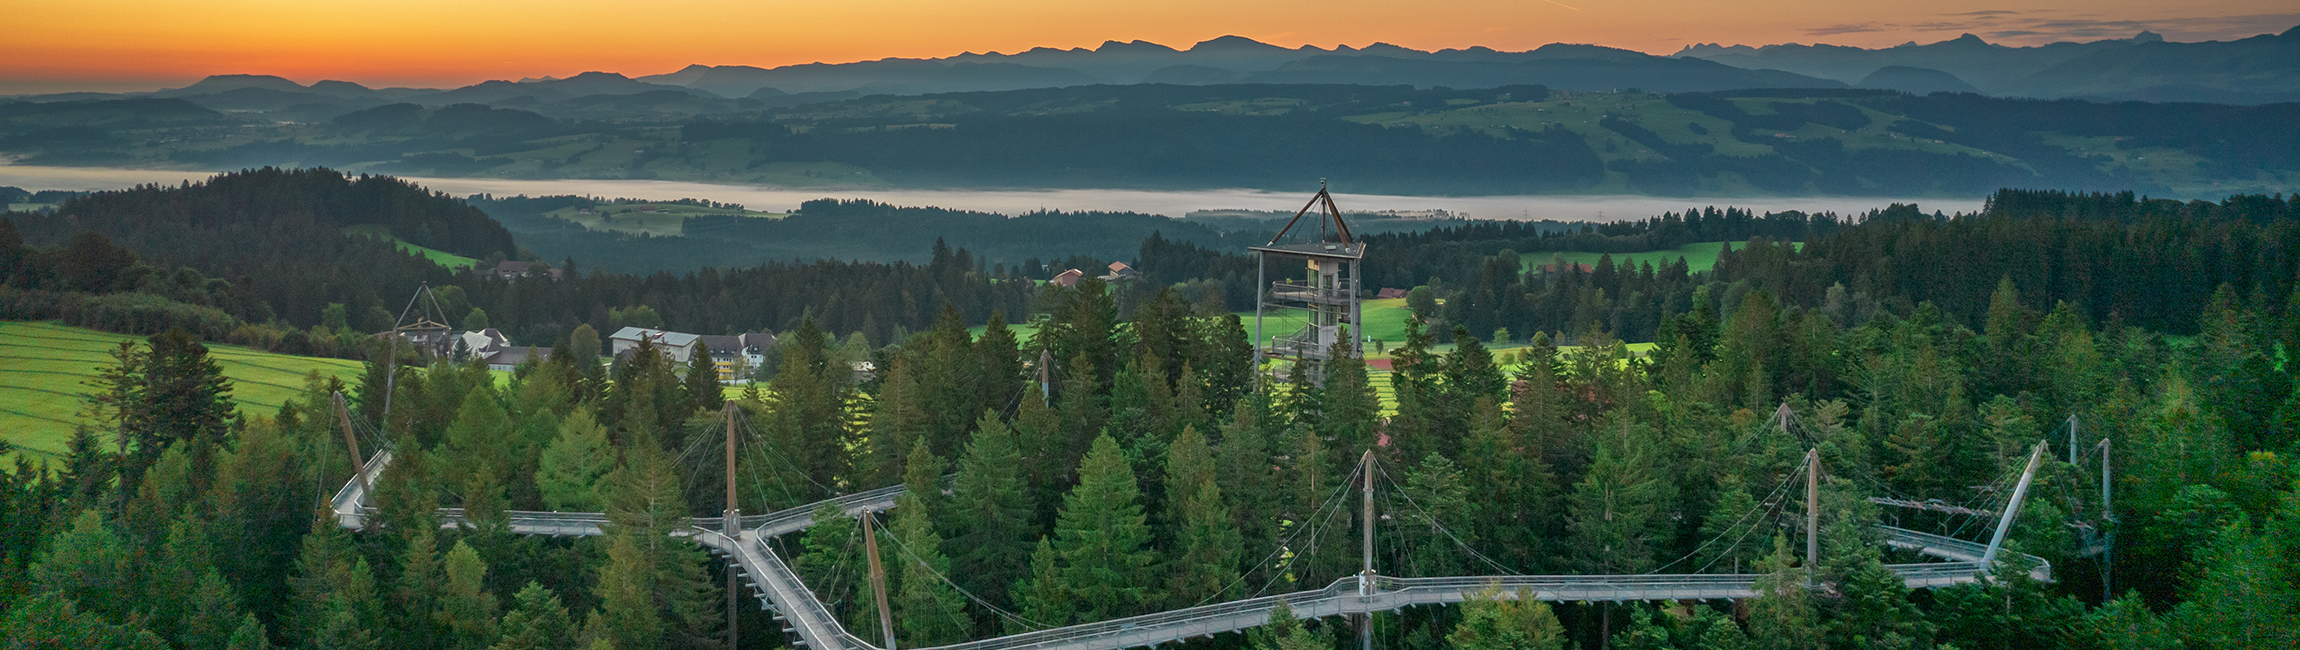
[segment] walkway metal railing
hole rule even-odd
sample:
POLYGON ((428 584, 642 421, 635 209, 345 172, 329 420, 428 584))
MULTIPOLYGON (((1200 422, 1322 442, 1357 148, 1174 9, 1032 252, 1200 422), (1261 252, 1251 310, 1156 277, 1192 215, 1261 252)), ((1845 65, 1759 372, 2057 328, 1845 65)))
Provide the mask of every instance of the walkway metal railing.
MULTIPOLYGON (((1124 650, 1262 626, 1281 601, 1304 619, 1398 610, 1410 606, 1460 603, 1481 592, 1512 600, 1521 593, 1538 600, 1561 602, 1607 602, 1754 598, 1760 574, 1673 574, 1669 575, 1508 575, 1413 578, 1376 576, 1374 594, 1360 595, 1354 575, 1321 589, 1245 599, 916 650, 1124 650)), ((693 518, 693 528, 673 532, 731 557, 803 644, 814 650, 880 650, 849 632, 785 562, 765 543, 767 539, 803 530, 812 525, 817 503, 740 519, 745 530, 735 539, 717 531, 723 518, 693 518)), ((1888 545, 1951 561, 1886 565, 1911 588, 1932 588, 1980 581, 1987 570, 1980 563, 1986 544, 1879 524, 1888 545)), ((603 513, 513 511, 507 514, 511 530, 519 534, 600 535, 609 521, 603 513)), ((339 491, 331 502, 340 523, 358 529, 375 511, 356 479, 339 491)), ((891 507, 904 488, 897 485, 829 499, 850 515, 891 507)), ((441 508, 438 515, 443 526, 465 526, 469 520, 461 508, 441 508)), ((366 469, 370 486, 391 458, 389 450, 377 453, 366 469)), ((2031 555, 2036 579, 2049 580, 2050 565, 2031 555)))

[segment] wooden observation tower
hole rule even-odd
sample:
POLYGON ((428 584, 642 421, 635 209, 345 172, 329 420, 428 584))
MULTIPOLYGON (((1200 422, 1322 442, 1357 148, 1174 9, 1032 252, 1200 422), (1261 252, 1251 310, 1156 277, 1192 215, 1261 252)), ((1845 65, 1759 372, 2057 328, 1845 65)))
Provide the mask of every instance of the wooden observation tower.
POLYGON ((1360 303, 1363 244, 1355 239, 1322 181, 1320 190, 1266 245, 1253 247, 1258 260, 1257 301, 1255 329, 1257 370, 1265 359, 1283 359, 1306 365, 1306 376, 1321 382, 1324 363, 1339 355, 1362 359, 1363 340, 1360 303), (1296 267, 1304 269, 1300 276, 1270 281, 1273 262, 1281 275, 1291 275, 1296 267), (1283 331, 1268 331, 1274 319, 1283 331), (1305 215, 1315 222, 1314 227, 1304 221, 1305 215))

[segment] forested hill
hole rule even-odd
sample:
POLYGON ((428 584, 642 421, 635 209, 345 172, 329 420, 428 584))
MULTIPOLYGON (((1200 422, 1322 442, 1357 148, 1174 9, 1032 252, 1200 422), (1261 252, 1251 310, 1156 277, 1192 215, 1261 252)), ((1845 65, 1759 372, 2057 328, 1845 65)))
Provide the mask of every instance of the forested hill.
MULTIPOLYGON (((937 245, 970 250, 988 266, 1029 267, 1036 276, 1045 264, 1080 256, 1101 261, 1088 263, 1093 267, 1134 256, 1142 240, 1156 232, 1173 239, 1224 249, 1242 248, 1256 234, 1266 241, 1274 224, 1248 222, 1253 232, 1223 232, 1194 220, 1130 212, 1036 211, 1016 216, 927 206, 898 206, 867 200, 812 199, 787 215, 729 213, 692 216, 677 223, 672 237, 593 230, 562 217, 570 211, 600 207, 606 202, 586 197, 510 197, 478 196, 468 198, 517 232, 522 244, 547 259, 578 258, 595 267, 623 273, 684 272, 702 268, 751 266, 771 261, 834 260, 929 263, 937 245)), ((603 230, 613 230, 616 224, 602 223, 603 230)))
MULTIPOLYGON (((838 333, 866 332, 877 341, 930 326, 939 306, 954 304, 970 323, 983 323, 996 311, 1020 319, 1029 311, 1032 285, 994 274, 969 251, 934 244, 921 264, 812 261, 765 264, 746 258, 732 268, 704 268, 686 275, 602 273, 565 258, 550 261, 566 278, 504 281, 489 274, 460 273, 376 239, 341 232, 347 226, 387 226, 394 236, 489 260, 543 261, 516 247, 502 225, 463 201, 384 177, 351 177, 333 171, 261 169, 222 175, 203 183, 99 193, 69 201, 53 213, 6 213, 0 220, 0 319, 63 319, 77 325, 139 334, 182 326, 208 338, 298 354, 361 356, 365 335, 389 328, 421 284, 439 289, 441 311, 458 328, 479 318, 522 343, 552 344, 581 324, 605 331, 623 325, 671 326, 701 332, 786 331, 807 316, 838 333)), ((654 253, 682 256, 685 247, 714 240, 669 237, 654 253)))
POLYGON ((130 244, 149 255, 187 262, 205 257, 266 257, 321 258, 338 253, 333 244, 346 226, 384 225, 392 236, 414 244, 476 258, 517 256, 511 233, 484 212, 396 178, 364 175, 352 176, 330 169, 284 169, 268 167, 215 177, 179 187, 141 186, 128 190, 98 193, 64 202, 57 211, 66 227, 98 231, 130 244))
POLYGON ((320 166, 392 174, 518 178, 658 179, 805 187, 1289 188, 1322 176, 1344 191, 1401 194, 1539 194, 1977 196, 2001 187, 2052 187, 2186 197, 2286 192, 2300 181, 2300 106, 2020 100, 1945 93, 1913 95, 1886 90, 1766 89, 1703 93, 1571 92, 1530 85, 1471 89, 1309 84, 1166 85, 1139 84, 856 98, 794 106, 713 112, 645 112, 614 117, 552 117, 511 106, 394 104, 309 122, 225 129, 152 120, 120 122, 121 102, 92 102, 33 116, 0 115, 0 128, 78 136, 0 138, 0 148, 34 164, 185 167, 320 166))
MULTIPOLYGON (((477 254, 502 228, 468 205, 388 179, 259 169, 174 188, 148 187, 75 199, 54 215, 10 214, 7 310, 14 318, 62 318, 93 327, 146 333, 176 323, 218 339, 295 353, 358 354, 353 334, 384 330, 420 283, 441 288, 446 316, 459 325, 478 315, 524 344, 554 344, 582 324, 599 331, 636 323, 704 332, 787 330, 809 315, 827 330, 883 342, 928 327, 940 305, 953 305, 969 325, 1001 313, 1016 323, 1038 310, 1036 281, 1064 268, 1096 269, 1113 260, 1133 262, 1150 282, 1121 285, 1120 303, 1132 306, 1158 287, 1179 286, 1189 302, 1251 310, 1255 270, 1237 235, 1150 215, 1040 214, 1021 218, 860 202, 813 202, 792 216, 700 219, 687 236, 566 235, 592 251, 727 261, 680 274, 618 272, 583 257, 518 255, 560 267, 566 279, 506 281, 447 269, 378 241, 338 233, 337 224, 391 224, 394 234, 431 229, 434 243, 477 254), (803 261, 852 252, 855 238, 925 249, 887 262, 803 261), (765 249, 796 253, 800 261, 762 262, 765 249), (385 203, 351 207, 361 196, 385 203)), ((2009 190, 1993 195, 1987 215, 1926 215, 1907 205, 1856 217, 1697 209, 1641 221, 1561 229, 1555 224, 1466 222, 1420 231, 1368 235, 1379 254, 1366 265, 1368 287, 1427 288, 1433 332, 1449 341, 1457 325, 1482 338, 1498 330, 1575 334, 1596 326, 1629 341, 1668 341, 1670 320, 1701 308, 1724 309, 1755 290, 1853 322, 1881 313, 1909 313, 1924 304, 1977 328, 2000 280, 2101 322, 2118 321, 2178 335, 2198 331, 2196 307, 2223 283, 2260 309, 2278 305, 2293 289, 2300 210, 2283 196, 2240 195, 2214 202, 2009 190), (1536 251, 1654 251, 1719 240, 1735 241, 1708 275, 1673 262, 1645 266, 1598 262, 1593 273, 1540 273, 1524 255, 1536 251)), ((482 199, 497 206, 551 199, 482 199)))

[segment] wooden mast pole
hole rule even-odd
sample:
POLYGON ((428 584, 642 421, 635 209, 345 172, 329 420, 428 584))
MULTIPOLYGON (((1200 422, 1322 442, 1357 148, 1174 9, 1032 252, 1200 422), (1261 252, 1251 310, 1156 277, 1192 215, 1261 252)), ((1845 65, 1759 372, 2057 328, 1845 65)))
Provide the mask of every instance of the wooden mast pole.
MULTIPOLYGON (((738 406, 735 400, 730 399, 723 404, 726 423, 725 450, 726 499, 722 522, 722 533, 731 540, 739 543, 741 526, 737 498, 736 473, 736 418, 738 406)), ((731 650, 739 649, 739 588, 736 571, 730 568, 727 572, 727 648, 731 650)))
POLYGON ((885 573, 880 558, 878 545, 873 528, 873 514, 866 509, 861 515, 868 559, 868 566, 881 629, 884 650, 897 650, 897 643, 893 628, 888 596, 885 583, 885 573))

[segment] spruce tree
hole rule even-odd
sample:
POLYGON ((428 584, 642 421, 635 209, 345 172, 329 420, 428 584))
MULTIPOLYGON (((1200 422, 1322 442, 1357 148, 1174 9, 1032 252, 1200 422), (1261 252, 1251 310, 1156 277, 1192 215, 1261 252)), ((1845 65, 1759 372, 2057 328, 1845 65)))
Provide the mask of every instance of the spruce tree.
POLYGON ((1070 486, 1077 478, 1075 471, 1096 436, 1101 434, 1109 418, 1107 397, 1096 388, 1097 365, 1087 357, 1079 356, 1059 368, 1062 385, 1058 389, 1057 408, 1062 429, 1062 456, 1052 465, 1062 471, 1061 484, 1070 486))
POLYGON ((852 465, 848 452, 853 438, 846 406, 852 369, 830 357, 823 332, 809 319, 802 320, 800 327, 784 337, 780 344, 784 349, 781 368, 769 385, 769 408, 762 430, 770 451, 788 460, 775 466, 794 468, 801 476, 769 482, 792 494, 777 495, 774 503, 804 503, 826 495, 817 486, 831 486, 847 475, 852 465))
POLYGON ((1001 607, 1009 607, 1008 588, 1021 578, 1027 566, 1034 529, 1034 507, 1024 469, 1024 461, 1015 444, 1014 433, 991 412, 985 410, 959 466, 948 512, 955 530, 948 543, 955 570, 949 575, 972 593, 1001 607))
MULTIPOLYGON (((623 466, 610 476, 606 505, 609 522, 607 536, 611 538, 608 571, 631 571, 633 577, 618 574, 619 584, 609 585, 603 576, 600 588, 603 600, 621 588, 643 589, 646 602, 654 608, 652 618, 629 612, 618 613, 617 627, 633 635, 651 632, 658 635, 655 644, 709 643, 723 623, 723 613, 716 605, 720 590, 704 568, 706 556, 698 546, 669 537, 672 532, 688 527, 688 512, 680 479, 670 459, 659 449, 643 445, 627 451, 623 466), (629 557, 618 556, 617 547, 628 546, 629 557)), ((622 646, 625 632, 618 632, 618 647, 622 646)))
POLYGON ((1664 482, 1654 459, 1657 442, 1650 428, 1623 417, 1613 417, 1600 425, 1596 455, 1589 471, 1577 485, 1571 499, 1569 529, 1582 566, 1588 573, 1633 574, 1649 570, 1669 530, 1670 486, 1664 482))
POLYGON ((974 346, 980 377, 975 383, 980 394, 979 403, 982 407, 1003 415, 1016 408, 1026 385, 1019 341, 1010 327, 1003 312, 993 311, 988 318, 983 335, 976 339, 974 346))
POLYGON ((230 646, 234 632, 248 615, 239 606, 237 596, 221 574, 211 568, 201 576, 190 598, 192 604, 175 637, 179 647, 190 649, 221 649, 230 646))
POLYGON ((1099 621, 1140 613, 1158 600, 1154 567, 1157 558, 1150 546, 1152 538, 1140 500, 1138 484, 1117 441, 1106 435, 1097 437, 1079 469, 1080 483, 1066 497, 1055 528, 1054 550, 1060 563, 1062 591, 1070 596, 1079 621, 1099 621))
POLYGON ((550 444, 544 448, 534 480, 545 506, 555 511, 597 511, 601 509, 600 489, 601 481, 614 464, 615 452, 609 441, 606 429, 597 423, 588 406, 577 408, 560 427, 550 444))
MULTIPOLYGON (((1283 486, 1274 484, 1271 478, 1282 471, 1272 452, 1270 438, 1261 425, 1257 404, 1263 397, 1258 394, 1250 394, 1235 403, 1232 420, 1223 426, 1221 439, 1215 451, 1218 470, 1215 474, 1217 486, 1231 509, 1233 524, 1238 531, 1242 547, 1255 557, 1242 559, 1257 560, 1277 546, 1277 521, 1283 507, 1280 502, 1283 486)), ((1248 570, 1258 570, 1262 567, 1247 567, 1248 570)))
POLYGON ((332 517, 321 514, 313 518, 310 534, 304 535, 293 582, 294 600, 291 613, 294 635, 304 646, 364 650, 379 647, 375 632, 388 626, 376 588, 376 580, 368 564, 352 546, 349 536, 332 517))
MULTIPOLYGON (((965 599, 942 578, 950 573, 950 562, 940 549, 943 539, 935 532, 934 511, 921 504, 914 494, 905 492, 899 499, 891 526, 885 532, 891 544, 882 545, 882 553, 889 553, 888 563, 895 567, 893 579, 899 584, 894 599, 894 610, 905 643, 926 646, 942 645, 965 640, 971 623, 963 610, 965 599)), ((922 440, 913 456, 932 458, 922 440)))
POLYGON ((1064 479, 1069 473, 1069 466, 1057 466, 1068 459, 1064 452, 1066 431, 1059 412, 1046 402, 1042 391, 1034 389, 1026 391, 1014 422, 1014 434, 1027 481, 1026 493, 1032 501, 1031 529, 1043 529, 1051 525, 1058 507, 1064 479))
POLYGON ((924 334, 924 349, 913 358, 920 365, 913 370, 918 379, 919 402, 929 424, 926 437, 937 456, 954 456, 963 442, 975 415, 985 408, 982 402, 980 357, 959 313, 954 306, 946 303, 936 319, 933 328, 924 334))
POLYGON ((882 381, 879 393, 873 401, 873 411, 869 426, 870 458, 866 469, 872 485, 887 484, 901 480, 903 464, 907 454, 917 442, 924 440, 931 424, 920 395, 920 389, 911 355, 896 355, 882 381))
POLYGON ((1467 431, 1475 416, 1479 399, 1504 399, 1506 385, 1500 370, 1494 362, 1490 353, 1476 337, 1467 335, 1466 330, 1456 327, 1455 332, 1456 349, 1442 361, 1441 383, 1436 387, 1431 411, 1432 423, 1439 435, 1432 436, 1430 450, 1451 456, 1459 453, 1460 436, 1442 433, 1467 431))
POLYGON ((606 638, 619 648, 649 648, 662 646, 666 624, 654 598, 655 587, 653 569, 636 541, 629 535, 611 535, 606 542, 606 563, 600 572, 595 595, 599 603, 598 616, 603 625, 606 638))
POLYGON ((1238 315, 1227 313, 1214 313, 1200 319, 1200 331, 1209 349, 1193 365, 1200 375, 1205 392, 1202 398, 1203 411, 1210 417, 1218 417, 1231 412, 1234 406, 1256 389, 1253 344, 1238 315))
POLYGON ((1482 400, 1458 464, 1468 493, 1469 522, 1465 526, 1492 549, 1486 551, 1512 568, 1523 571, 1545 570, 1554 555, 1546 550, 1561 542, 1556 535, 1563 528, 1558 483, 1546 460, 1536 450, 1528 448, 1504 419, 1501 409, 1491 400, 1482 400))
POLYGON ((1313 378, 1311 362, 1298 361, 1290 364, 1284 393, 1283 406, 1293 424, 1315 429, 1322 426, 1325 392, 1313 378))
POLYGON ((1170 536, 1175 554, 1170 562, 1166 593, 1170 606, 1187 608, 1215 598, 1238 577, 1242 538, 1216 479, 1217 467, 1205 440, 1194 426, 1185 426, 1167 456, 1164 486, 1169 492, 1163 501, 1170 510, 1164 519, 1172 529, 1170 536))
POLYGON ((127 541, 108 527, 98 511, 88 510, 73 518, 69 527, 53 540, 52 550, 30 569, 31 576, 40 589, 68 599, 87 611, 117 620, 126 618, 136 607, 134 600, 132 551, 127 541))
POLYGON ((1338 469, 1348 466, 1339 464, 1340 455, 1329 450, 1323 438, 1303 425, 1297 424, 1292 428, 1286 479, 1290 484, 1286 515, 1287 527, 1279 535, 1292 540, 1290 548, 1295 556, 1288 569, 1297 588, 1317 588, 1356 571, 1359 557, 1348 548, 1356 537, 1350 533, 1357 518, 1351 508, 1331 502, 1349 473, 1338 469))
MULTIPOLYGON (((1040 537, 1030 557, 1029 574, 1013 588, 1021 619, 1050 627, 1067 625, 1078 619, 1078 613, 1074 606, 1074 596, 1068 590, 1057 553, 1049 539, 1040 537)), ((1005 633, 1018 634, 1031 630, 1022 623, 1009 620, 1005 633)))
POLYGON ((1463 524, 1469 519, 1468 491, 1461 474, 1452 461, 1434 451, 1406 473, 1404 493, 1410 501, 1399 508, 1408 527, 1400 532, 1406 536, 1412 575, 1426 577, 1465 575, 1474 569, 1465 562, 1464 544, 1471 549, 1478 549, 1480 540, 1472 529, 1463 524))
MULTIPOLYGON (((791 564, 812 590, 819 594, 834 593, 862 593, 869 588, 862 575, 864 563, 860 522, 835 503, 825 501, 811 513, 811 524, 800 541, 800 550, 791 564)), ((843 603, 830 603, 834 613, 851 630, 876 630, 876 610, 866 602, 868 598, 852 598, 843 603)))
POLYGON ((447 433, 447 455, 453 461, 441 464, 442 478, 450 486, 462 486, 471 482, 476 474, 484 473, 487 481, 498 486, 503 485, 514 468, 514 453, 509 444, 514 435, 510 419, 490 386, 477 386, 467 393, 447 433))
POLYGON ((417 648, 442 647, 439 622, 434 616, 443 582, 433 527, 410 533, 399 559, 398 574, 389 598, 393 606, 389 614, 393 619, 392 624, 379 632, 394 646, 417 648))
POLYGON ((688 413, 717 411, 723 407, 726 399, 718 370, 707 344, 698 342, 690 354, 688 365, 682 378, 682 392, 691 406, 687 409, 688 413))
POLYGON ((927 442, 922 439, 914 442, 905 463, 903 476, 905 491, 898 499, 898 506, 914 506, 912 510, 928 513, 928 521, 938 521, 945 510, 947 498, 942 493, 942 480, 946 467, 941 458, 933 453, 927 442))
POLYGON ((1501 594, 1489 591, 1481 594, 1474 594, 1460 606, 1462 619, 1446 638, 1448 645, 1459 650, 1563 650, 1571 645, 1562 625, 1548 604, 1534 599, 1530 593, 1522 591, 1513 598, 1504 599, 1501 594))
POLYGON ((167 445, 180 441, 197 442, 192 451, 197 480, 212 475, 211 449, 222 441, 234 410, 230 382, 223 376, 220 364, 208 355, 208 350, 193 335, 181 329, 172 329, 150 338, 148 357, 142 367, 142 381, 125 427, 136 440, 135 447, 126 459, 131 470, 149 467, 167 445))
POLYGON ((558 597, 538 583, 530 582, 515 595, 516 607, 502 617, 499 627, 501 636, 491 650, 550 650, 574 647, 573 626, 569 613, 558 597))
POLYGON ((1742 480, 1732 474, 1719 478, 1721 484, 1716 502, 1700 528, 1700 536, 1708 545, 1696 559, 1706 565, 1711 565, 1721 572, 1740 573, 1755 566, 1761 551, 1756 543, 1738 543, 1753 535, 1755 529, 1764 526, 1771 518, 1755 511, 1758 505, 1742 480))
POLYGON ((1754 586, 1759 596, 1751 601, 1748 619, 1749 633, 1759 647, 1768 650, 1808 650, 1826 647, 1811 592, 1804 586, 1809 573, 1798 565, 1785 537, 1774 536, 1773 551, 1760 565, 1760 570, 1766 574, 1754 586))
POLYGON ((1345 327, 1342 332, 1345 338, 1335 343, 1331 351, 1332 358, 1324 363, 1322 411, 1317 430, 1330 439, 1333 447, 1354 457, 1357 453, 1375 448, 1380 422, 1380 406, 1378 396, 1367 373, 1363 360, 1348 353, 1348 331, 1345 327))
POLYGON ((453 650, 478 650, 486 648, 496 640, 496 619, 498 604, 496 598, 485 590, 487 567, 476 550, 460 540, 446 555, 443 579, 432 615, 444 637, 441 646, 453 650))

